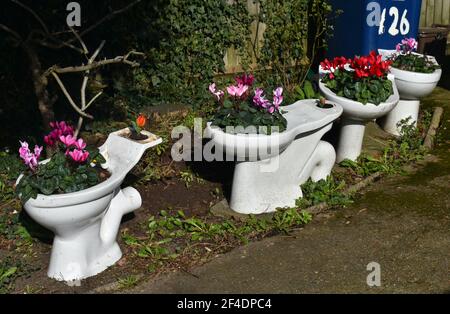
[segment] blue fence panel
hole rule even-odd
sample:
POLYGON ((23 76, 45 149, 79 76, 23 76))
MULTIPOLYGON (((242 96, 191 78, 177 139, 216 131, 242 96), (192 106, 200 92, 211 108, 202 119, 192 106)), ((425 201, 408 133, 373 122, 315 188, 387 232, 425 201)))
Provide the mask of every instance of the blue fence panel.
POLYGON ((329 41, 327 57, 341 56, 352 57, 355 55, 364 55, 379 48, 386 49, 394 49, 396 44, 406 37, 413 37, 417 39, 420 18, 421 4, 422 0, 330 0, 334 10, 343 10, 343 12, 335 21, 334 35, 329 41))

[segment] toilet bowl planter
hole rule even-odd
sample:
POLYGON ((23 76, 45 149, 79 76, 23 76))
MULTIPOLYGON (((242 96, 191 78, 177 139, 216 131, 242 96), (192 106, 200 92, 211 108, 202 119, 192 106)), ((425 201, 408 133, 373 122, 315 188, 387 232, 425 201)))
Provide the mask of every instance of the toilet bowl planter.
POLYGON ((54 232, 55 236, 53 242, 48 272, 48 276, 60 281, 70 281, 83 279, 98 274, 119 260, 122 254, 116 239, 122 216, 139 208, 142 202, 139 192, 131 187, 121 189, 121 185, 126 175, 137 163, 146 149, 161 143, 161 139, 149 132, 141 131, 148 137, 144 140, 134 141, 126 138, 130 129, 124 129, 109 134, 107 141, 98 149, 107 161, 101 166, 109 171, 110 177, 98 184, 83 190, 71 193, 48 195, 38 194, 35 198, 31 198, 22 205, 31 218, 41 225, 54 232))
POLYGON ((322 136, 331 129, 333 121, 341 115, 343 109, 338 104, 332 103, 330 108, 321 108, 317 106, 318 100, 302 100, 282 108, 283 114, 287 121, 287 129, 282 132, 275 132, 269 135, 263 134, 232 134, 224 132, 221 128, 213 126, 211 123, 207 123, 206 136, 210 138, 216 150, 224 152, 227 156, 227 160, 235 160, 236 164, 234 172, 230 202, 230 208, 238 213, 249 214, 258 214, 272 212, 281 207, 290 207, 295 206, 295 200, 302 196, 301 185, 310 178, 315 181, 326 178, 330 173, 335 161, 335 151, 331 144, 321 140, 322 136))
MULTIPOLYGON (((400 135, 401 129, 400 123, 402 120, 407 123, 416 126, 418 118, 420 105, 420 99, 429 95, 437 85, 442 74, 442 70, 439 68, 430 73, 423 73, 399 69, 392 65, 390 68, 390 72, 394 75, 396 84, 399 92, 400 98, 398 105, 390 112, 379 121, 385 131, 394 135, 400 135)), ((386 59, 395 57, 398 53, 396 50, 384 50, 380 49, 379 51, 386 59)), ((426 56, 412 52, 412 54, 428 58, 430 62, 436 66, 439 65, 433 56, 426 56)))
POLYGON ((245 75, 236 78, 236 84, 227 87, 225 92, 217 89, 214 83, 209 88, 218 105, 215 115, 207 125, 205 136, 212 140, 207 144, 220 159, 225 152, 227 160, 236 160, 230 203, 231 209, 239 213, 248 214, 258 214, 272 212, 281 207, 294 206, 296 199, 302 196, 300 185, 310 177, 315 181, 325 178, 330 172, 335 160, 334 148, 328 143, 321 141, 322 136, 330 129, 333 121, 342 113, 342 107, 333 103, 329 109, 318 107, 318 100, 304 100, 289 106, 279 107, 283 100, 283 88, 279 87, 274 90, 272 100, 267 99, 262 88, 253 89, 254 81, 253 75, 245 75))
MULTIPOLYGON (((319 89, 325 98, 342 106, 343 110, 341 121, 341 127, 337 151, 337 163, 347 159, 355 161, 359 156, 361 152, 365 129, 366 124, 370 121, 385 115, 393 109, 397 104, 399 100, 399 96, 394 79, 393 75, 387 74, 387 64, 382 64, 383 68, 380 73, 380 77, 385 77, 384 81, 389 80, 392 85, 392 89, 388 98, 376 104, 369 102, 364 103, 344 96, 339 96, 334 92, 324 83, 322 79, 319 82, 319 89)), ((355 60, 343 60, 334 62, 330 72, 330 64, 326 65, 322 64, 320 70, 322 76, 331 73, 339 73, 333 71, 337 70, 342 71, 345 69, 349 74, 356 70, 352 66, 357 67, 354 61, 360 59, 355 56, 355 60)), ((378 58, 378 62, 381 58, 371 53, 372 58, 378 58)), ((360 75, 373 75, 368 73, 363 73, 360 75)), ((371 96, 376 98, 376 94, 371 96)), ((370 67, 367 71, 369 73, 370 67)))

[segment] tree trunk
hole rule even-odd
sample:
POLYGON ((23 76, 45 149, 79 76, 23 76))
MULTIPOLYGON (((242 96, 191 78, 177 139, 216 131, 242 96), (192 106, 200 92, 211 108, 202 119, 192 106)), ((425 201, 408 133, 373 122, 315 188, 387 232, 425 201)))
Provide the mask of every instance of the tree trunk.
POLYGON ((53 102, 50 98, 47 88, 48 82, 47 78, 43 76, 41 62, 40 64, 39 58, 34 48, 24 43, 23 46, 26 53, 29 59, 30 63, 30 67, 36 98, 37 98, 38 106, 41 116, 44 129, 45 133, 50 131, 50 122, 54 121, 55 117, 53 107, 53 102))

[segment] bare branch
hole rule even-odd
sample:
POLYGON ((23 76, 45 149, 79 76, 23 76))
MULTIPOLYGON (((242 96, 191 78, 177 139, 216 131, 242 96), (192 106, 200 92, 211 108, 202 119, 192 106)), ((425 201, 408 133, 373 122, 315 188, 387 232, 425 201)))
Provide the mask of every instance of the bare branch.
MULTIPOLYGON (((86 96, 85 92, 87 84, 88 83, 90 70, 86 70, 85 73, 82 84, 81 89, 81 108, 84 112, 87 108, 86 103, 86 96)), ((95 59, 98 55, 100 51, 103 47, 105 43, 104 39, 95 51, 93 55, 89 58, 88 63, 88 65, 92 64, 95 59)))
POLYGON ((86 56, 89 52, 84 42, 79 35, 78 32, 76 32, 71 26, 70 29, 74 35, 78 40, 79 41, 81 46, 82 46, 83 52, 86 56))
POLYGON ((21 36, 16 32, 5 25, 4 24, 0 24, 0 29, 1 29, 6 32, 7 32, 13 36, 17 42, 21 42, 23 41, 21 36))
POLYGON ((49 31, 46 25, 36 12, 26 5, 17 0, 11 0, 11 1, 24 9, 34 16, 33 17, 38 21, 38 22, 42 27, 45 32, 45 33, 49 34, 49 31))
POLYGON ((51 72, 51 73, 57 82, 69 102, 72 106, 77 112, 79 114, 84 117, 91 119, 93 119, 93 116, 86 113, 81 110, 75 103, 70 95, 62 82, 59 77, 55 72, 51 72))
POLYGON ((52 49, 59 49, 63 47, 67 47, 72 49, 82 54, 85 52, 81 49, 67 42, 50 43, 50 42, 46 40, 47 39, 54 40, 52 41, 56 41, 58 40, 52 37, 46 37, 48 38, 41 40, 34 39, 33 41, 38 44, 45 47, 52 49))
POLYGON ((87 110, 92 103, 100 96, 103 94, 103 91, 98 92, 90 101, 89 101, 85 107, 85 110, 87 110))
POLYGON ((105 40, 102 40, 102 41, 99 46, 95 51, 94 53, 89 59, 88 63, 91 64, 92 64, 92 63, 97 57, 99 53, 104 46, 105 44, 105 40))
POLYGON ((114 58, 110 59, 106 59, 89 64, 78 66, 71 66, 62 68, 54 67, 45 72, 51 74, 49 73, 55 72, 60 74, 67 73, 81 72, 101 67, 109 64, 113 64, 122 63, 127 64, 133 67, 141 65, 137 62, 128 60, 131 55, 138 55, 142 56, 146 54, 139 52, 131 51, 124 56, 118 56, 114 58))

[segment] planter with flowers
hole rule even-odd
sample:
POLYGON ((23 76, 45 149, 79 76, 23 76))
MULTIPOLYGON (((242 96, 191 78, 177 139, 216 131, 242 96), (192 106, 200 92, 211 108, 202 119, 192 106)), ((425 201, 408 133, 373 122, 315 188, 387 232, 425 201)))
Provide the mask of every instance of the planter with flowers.
POLYGON ((217 101, 219 105, 215 114, 211 122, 212 125, 217 126, 228 133, 236 133, 243 132, 239 129, 235 129, 232 127, 241 127, 245 128, 250 127, 248 132, 259 133, 270 133, 274 128, 278 132, 283 132, 286 128, 287 122, 280 109, 283 99, 283 88, 279 87, 273 91, 273 101, 267 99, 262 88, 253 89, 254 79, 253 75, 244 75, 236 78, 236 84, 228 86, 225 92, 217 89, 215 82, 209 86, 209 90, 217 101), (253 126, 262 126, 253 130, 253 126))
POLYGON ((246 75, 236 78, 236 84, 229 86, 224 90, 219 90, 214 83, 208 88, 218 105, 216 113, 207 125, 206 136, 212 139, 208 144, 211 152, 214 150, 213 156, 204 156, 208 160, 222 160, 224 152, 228 161, 236 161, 230 204, 230 208, 237 212, 247 214, 256 214, 275 211, 277 207, 295 206, 295 200, 303 195, 299 185, 311 177, 315 181, 326 178, 335 162, 335 152, 331 145, 321 140, 322 136, 330 129, 333 122, 342 112, 342 108, 337 104, 320 102, 315 99, 302 100, 290 105, 280 107, 283 101, 283 88, 279 87, 274 90, 269 101, 262 88, 255 88, 253 76, 246 75))
POLYGON ((417 41, 413 38, 405 38, 396 46, 396 50, 379 50, 385 59, 390 60, 392 64, 389 71, 395 76, 395 80, 400 96, 400 100, 397 106, 387 115, 381 120, 381 124, 386 131, 392 134, 399 135, 400 120, 406 121, 410 124, 416 125, 420 106, 420 99, 430 94, 436 86, 441 76, 442 72, 434 57, 424 55, 416 53, 417 45, 417 41))
POLYGON ((338 57, 331 61, 325 59, 320 65, 321 79, 319 83, 320 92, 328 99, 338 103, 343 107, 343 115, 341 123, 341 130, 337 153, 337 161, 339 162, 345 159, 356 160, 361 152, 363 138, 366 124, 369 121, 385 115, 395 107, 399 100, 398 92, 392 75, 388 75, 388 71, 391 61, 383 61, 381 56, 372 51, 368 56, 356 57, 352 59, 347 59, 343 57, 338 57))
MULTIPOLYGON (((20 156, 28 168, 17 180, 16 191, 23 203, 24 208, 35 221, 55 233, 48 274, 51 278, 67 281, 82 279, 97 274, 116 262, 121 256, 121 251, 116 241, 117 234, 122 216, 140 207, 141 199, 138 191, 130 187, 121 190, 120 186, 126 175, 139 160, 146 149, 160 143, 161 139, 147 131, 141 130, 134 135, 138 139, 132 139, 132 127, 109 134, 105 143, 99 148, 89 147, 82 138, 76 138, 72 127, 63 121, 50 124, 54 128, 44 139, 45 143, 52 148, 53 154, 46 160, 39 162, 43 147, 36 146, 32 150, 27 142, 21 142, 20 156)), ((143 125, 138 119, 137 124, 143 125)))

